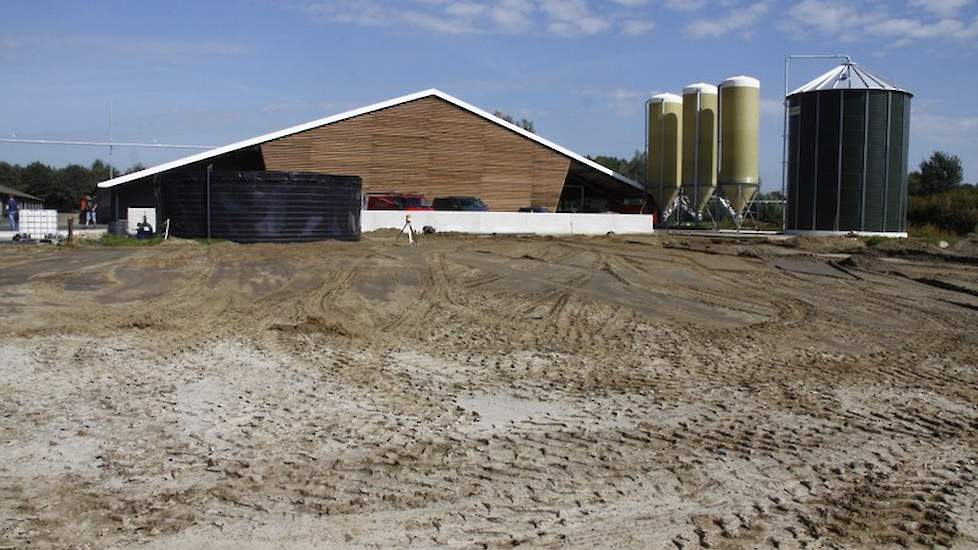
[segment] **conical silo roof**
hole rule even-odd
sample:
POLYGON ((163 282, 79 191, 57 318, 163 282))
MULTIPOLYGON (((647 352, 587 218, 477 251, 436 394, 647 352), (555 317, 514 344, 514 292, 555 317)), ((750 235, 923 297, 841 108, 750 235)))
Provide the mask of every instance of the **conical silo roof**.
POLYGON ((879 90, 900 92, 909 94, 911 93, 870 72, 855 63, 845 63, 838 66, 791 92, 788 96, 802 93, 820 91, 845 89, 864 90, 879 90))

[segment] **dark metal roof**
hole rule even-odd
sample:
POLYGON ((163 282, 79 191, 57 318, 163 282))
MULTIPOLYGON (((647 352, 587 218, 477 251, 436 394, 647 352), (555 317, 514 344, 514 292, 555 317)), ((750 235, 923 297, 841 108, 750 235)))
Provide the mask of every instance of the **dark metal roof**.
POLYGON ((43 202, 43 199, 3 185, 0 185, 0 196, 13 195, 15 197, 43 202))

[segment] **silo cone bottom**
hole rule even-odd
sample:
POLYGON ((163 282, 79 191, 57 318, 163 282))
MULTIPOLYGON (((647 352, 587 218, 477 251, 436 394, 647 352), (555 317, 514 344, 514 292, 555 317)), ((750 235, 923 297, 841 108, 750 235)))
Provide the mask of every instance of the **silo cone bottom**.
POLYGON ((703 185, 699 186, 699 197, 696 196, 696 188, 692 185, 683 185, 684 192, 688 198, 688 201, 691 208, 694 208, 697 215, 702 216, 710 200, 713 196, 716 190, 716 186, 707 186, 703 185))
POLYGON ((657 190, 653 198, 660 200, 657 204, 661 219, 660 218, 660 223, 666 220, 664 213, 668 212, 669 213, 673 212, 676 201, 679 195, 680 187, 675 187, 664 189, 665 195, 661 195, 657 190))
POLYGON ((719 186, 721 191, 732 207, 738 216, 743 216, 747 208, 758 192, 758 184, 754 183, 744 183, 742 184, 722 184, 719 186))

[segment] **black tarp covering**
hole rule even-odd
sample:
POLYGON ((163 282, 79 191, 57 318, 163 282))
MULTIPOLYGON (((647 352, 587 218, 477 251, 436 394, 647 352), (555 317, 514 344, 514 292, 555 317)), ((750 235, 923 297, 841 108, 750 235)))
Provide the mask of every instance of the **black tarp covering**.
MULTIPOLYGON (((210 174, 210 237, 244 243, 313 241, 327 239, 360 240, 361 179, 356 176, 341 176, 312 173, 252 171, 215 171, 210 174)), ((174 236, 188 238, 208 237, 207 178, 206 169, 197 173, 183 172, 166 175, 161 181, 163 219, 170 218, 170 231, 174 236)))

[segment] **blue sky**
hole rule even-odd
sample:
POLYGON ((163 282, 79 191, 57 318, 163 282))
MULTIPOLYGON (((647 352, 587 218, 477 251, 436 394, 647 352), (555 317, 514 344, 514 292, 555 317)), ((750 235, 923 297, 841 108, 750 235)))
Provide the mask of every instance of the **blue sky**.
MULTIPOLYGON (((911 168, 935 148, 961 155, 969 182, 978 176, 978 0, 806 0, 799 2, 754 0, 247 0, 165 2, 0 0, 0 136, 56 139, 107 139, 110 97, 115 140, 221 145, 433 86, 487 110, 497 109, 534 120, 539 134, 583 154, 628 156, 644 146, 643 102, 648 96, 699 81, 717 82, 731 75, 748 74, 762 80, 762 176, 766 190, 780 188, 782 64, 787 53, 847 53, 866 67, 915 93, 911 126, 911 168)), ((0 160, 24 163, 36 160, 58 165, 107 157, 103 149, 0 144, 0 160)), ((188 151, 116 150, 115 165, 152 164, 188 155, 188 151)), ((832 67, 832 61, 794 63, 791 84, 797 86, 832 67)))

